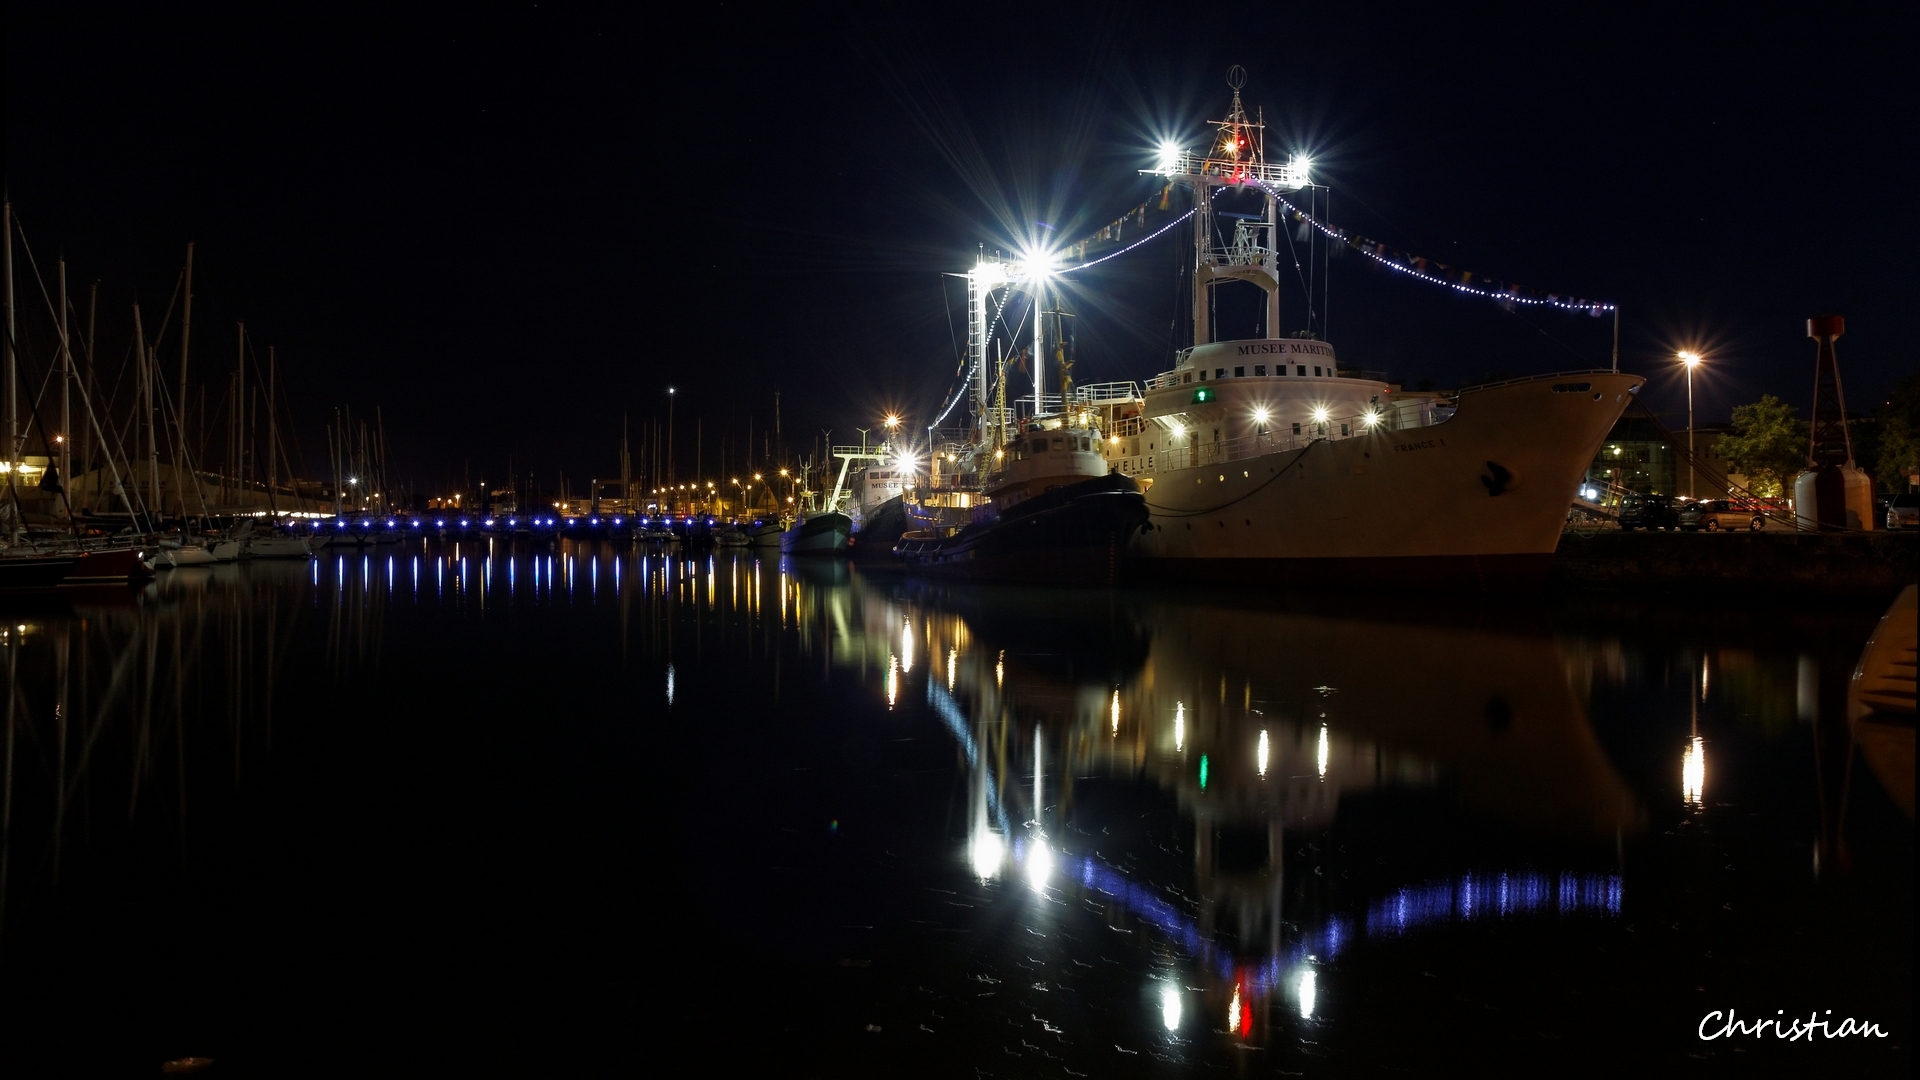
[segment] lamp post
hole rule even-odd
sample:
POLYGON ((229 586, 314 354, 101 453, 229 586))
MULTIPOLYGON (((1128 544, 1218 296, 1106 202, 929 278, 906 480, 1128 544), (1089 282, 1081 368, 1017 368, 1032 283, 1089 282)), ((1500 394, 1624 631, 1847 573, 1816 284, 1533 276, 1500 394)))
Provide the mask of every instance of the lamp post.
POLYGON ((1682 351, 1677 354, 1678 360, 1684 365, 1686 373, 1688 404, 1688 480, 1687 496, 1690 501, 1695 497, 1695 446, 1693 392, 1693 371, 1702 359, 1699 355, 1690 351, 1682 351))

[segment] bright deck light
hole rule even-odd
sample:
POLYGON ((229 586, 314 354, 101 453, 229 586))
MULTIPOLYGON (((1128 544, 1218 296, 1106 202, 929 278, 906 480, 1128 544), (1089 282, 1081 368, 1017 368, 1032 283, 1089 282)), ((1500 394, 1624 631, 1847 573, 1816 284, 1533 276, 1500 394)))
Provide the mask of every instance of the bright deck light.
POLYGON ((1683 800, 1688 806, 1699 807, 1703 805, 1704 782, 1705 769, 1703 740, 1698 736, 1693 736, 1683 754, 1682 780, 1683 784, 1683 800))
POLYGON ((1317 408, 1313 410, 1313 418, 1315 422, 1325 423, 1329 417, 1329 411, 1325 408, 1317 408))
POLYGON ((1163 142, 1158 148, 1156 164, 1156 171, 1163 174, 1171 172, 1177 163, 1182 152, 1182 148, 1171 142, 1163 142))
POLYGON ((1052 870, 1053 857, 1044 840, 1036 839, 1028 849, 1026 860, 1026 867, 1029 885, 1036 892, 1044 892, 1047 882, 1052 870))
POLYGON ((1004 847, 998 834, 984 829, 976 834, 970 846, 970 860, 975 874, 983 880, 991 878, 997 874, 1002 863, 1004 851, 1004 847))
POLYGON ((1263 426, 1269 422, 1270 413, 1265 407, 1255 409, 1253 415, 1256 423, 1263 426))

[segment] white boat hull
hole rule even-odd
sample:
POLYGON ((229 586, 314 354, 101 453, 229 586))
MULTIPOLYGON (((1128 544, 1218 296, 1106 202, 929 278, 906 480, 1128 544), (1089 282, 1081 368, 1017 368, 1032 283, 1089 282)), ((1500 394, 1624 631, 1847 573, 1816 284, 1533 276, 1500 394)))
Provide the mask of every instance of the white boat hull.
POLYGON ((212 565, 219 561, 212 552, 203 547, 184 547, 163 551, 162 556, 166 565, 177 568, 212 565))
POLYGON ((246 555, 256 558, 307 558, 312 552, 305 537, 255 537, 250 540, 246 549, 246 555))
POLYGON ((1453 417, 1430 426, 1368 432, 1227 462, 1206 462, 1204 444, 1191 451, 1201 459, 1193 466, 1156 470, 1146 496, 1151 521, 1135 545, 1141 569, 1153 576, 1195 577, 1235 582, 1274 580, 1311 584, 1448 583, 1482 588, 1534 584, 1545 576, 1578 484, 1641 378, 1603 373, 1578 376, 1592 388, 1583 392, 1554 391, 1570 379, 1554 375, 1462 394, 1453 417))

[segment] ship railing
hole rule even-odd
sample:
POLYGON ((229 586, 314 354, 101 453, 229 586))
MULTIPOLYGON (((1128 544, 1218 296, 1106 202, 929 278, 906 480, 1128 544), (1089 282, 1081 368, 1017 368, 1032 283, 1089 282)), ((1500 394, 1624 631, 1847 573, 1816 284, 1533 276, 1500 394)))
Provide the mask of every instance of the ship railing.
POLYGON ((1144 434, 1146 422, 1143 417, 1136 415, 1122 418, 1116 421, 1108 433, 1109 437, 1124 438, 1144 434))
POLYGON ((1073 388, 1075 404, 1102 404, 1118 402, 1130 402, 1138 400, 1141 396, 1138 384, 1132 381, 1095 383, 1078 385, 1073 388))
POLYGON ((1172 447, 1143 457, 1140 473, 1146 475, 1166 471, 1230 463, 1281 452, 1303 449, 1316 442, 1334 442, 1382 431, 1413 430, 1443 422, 1445 418, 1437 416, 1431 423, 1395 423, 1397 419, 1409 418, 1384 411, 1301 423, 1299 435, 1276 423, 1268 431, 1217 441, 1195 440, 1188 445, 1172 447))
POLYGON ((1264 163, 1256 164, 1236 159, 1214 158, 1181 150, 1165 167, 1152 171, 1163 176, 1200 176, 1240 182, 1263 181, 1290 190, 1305 186, 1308 182, 1306 166, 1292 161, 1274 164, 1264 163))
MULTIPOLYGON (((1185 382, 1190 386, 1196 382, 1215 385, 1235 379, 1272 379, 1291 382, 1295 377, 1281 374, 1272 375, 1236 376, 1209 379, 1204 376, 1196 381, 1182 379, 1192 373, 1192 369, 1181 369, 1163 373, 1147 381, 1145 387, 1148 391, 1179 386, 1185 382)), ((1357 379, 1386 383, 1391 381, 1387 373, 1363 369, 1339 368, 1331 377, 1357 379)))

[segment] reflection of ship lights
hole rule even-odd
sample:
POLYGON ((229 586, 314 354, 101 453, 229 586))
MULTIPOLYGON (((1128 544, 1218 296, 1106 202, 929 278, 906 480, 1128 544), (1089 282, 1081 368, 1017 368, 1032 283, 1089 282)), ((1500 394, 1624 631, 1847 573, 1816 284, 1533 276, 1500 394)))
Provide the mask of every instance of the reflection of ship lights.
POLYGON ((899 666, 898 659, 890 652, 888 660, 888 668, 885 685, 887 701, 890 709, 894 707, 897 697, 899 678, 899 666))
POLYGON ((1319 776, 1324 778, 1328 769, 1330 752, 1328 728, 1323 724, 1318 735, 1316 754, 1316 763, 1319 776))
POLYGON ((1111 706, 1111 729, 1113 736, 1117 737, 1120 720, 1120 695, 1117 689, 1113 692, 1111 706))
POLYGON ((1162 987, 1162 998, 1161 1007, 1163 1026, 1169 1031, 1177 1031, 1182 1017, 1182 1005, 1179 993, 1175 986, 1169 984, 1162 987))
POLYGON ((1316 1001, 1316 973, 1310 969, 1302 973, 1298 982, 1297 993, 1300 1015, 1304 1020, 1312 1017, 1316 1001))
POLYGON ((914 655, 914 639, 910 619, 907 619, 903 625, 902 636, 902 646, 901 669, 903 673, 910 673, 912 668, 914 655))
POLYGON ((1026 858, 1026 870, 1030 887, 1036 892, 1044 892, 1052 867, 1053 857, 1044 840, 1036 839, 1028 848, 1026 858))
POLYGON ((1184 702, 1176 702, 1176 715, 1174 721, 1174 741, 1176 753, 1184 750, 1184 702))
POLYGON ((666 696, 667 702, 670 706, 674 703, 676 684, 676 675, 674 666, 670 663, 666 668, 666 696))
POLYGON ((1682 772, 1683 800, 1688 806, 1699 807, 1704 805, 1703 797, 1704 787, 1704 755, 1703 740, 1697 734, 1691 740, 1683 755, 1682 772))
POLYGON ((1265 729, 1259 733, 1256 762, 1258 775, 1264 777, 1267 773, 1270 756, 1269 735, 1265 729))
POLYGON ((998 873, 1004 858, 1004 845, 999 835, 983 828, 975 836, 970 846, 970 859, 975 874, 983 880, 990 879, 998 873))
POLYGON ((950 649, 947 664, 947 688, 950 692, 954 687, 956 675, 957 655, 957 649, 950 649))
POLYGON ((1236 1032, 1240 1031, 1245 1013, 1242 1006, 1240 986, 1236 985, 1233 991, 1228 1007, 1227 1022, 1228 1030, 1236 1032))

